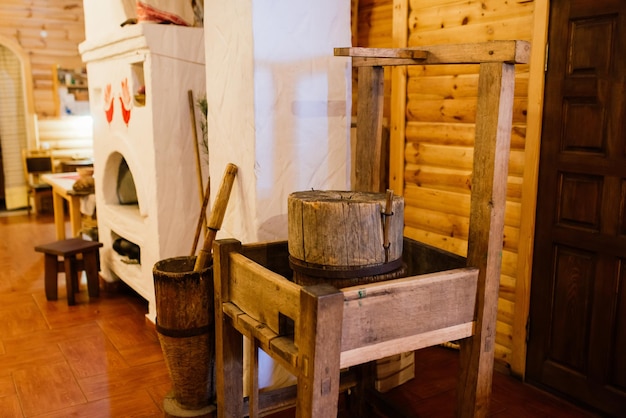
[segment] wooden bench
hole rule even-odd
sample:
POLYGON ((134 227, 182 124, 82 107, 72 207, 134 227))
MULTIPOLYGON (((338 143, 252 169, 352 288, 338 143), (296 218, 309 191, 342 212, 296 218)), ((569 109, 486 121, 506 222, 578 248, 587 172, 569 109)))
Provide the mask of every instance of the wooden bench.
POLYGON ((68 305, 75 305, 75 294, 79 289, 79 273, 84 270, 86 274, 89 297, 99 297, 99 291, 99 247, 104 246, 100 242, 84 240, 80 238, 73 238, 40 245, 35 247, 35 251, 45 253, 45 291, 47 300, 58 300, 58 276, 59 272, 65 272, 68 305))

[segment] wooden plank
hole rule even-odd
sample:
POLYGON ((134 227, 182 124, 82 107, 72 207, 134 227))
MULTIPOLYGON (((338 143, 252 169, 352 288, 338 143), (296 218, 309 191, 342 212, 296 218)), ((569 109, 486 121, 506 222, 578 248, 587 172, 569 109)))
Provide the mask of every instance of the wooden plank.
POLYGON ((467 241, 465 240, 438 234, 434 232, 426 231, 407 225, 405 228, 405 236, 410 238, 441 249, 463 257, 465 257, 467 250, 467 241))
MULTIPOLYGON (((421 187, 431 188, 435 190, 448 191, 458 193, 470 193, 471 171, 457 170, 443 167, 443 168, 410 164, 407 164, 405 176, 408 182, 414 182, 421 187)), ((507 198, 512 202, 519 202, 521 195, 521 188, 522 178, 519 176, 507 176, 507 198)), ((517 228, 519 225, 513 225, 517 228)))
POLYGON ((297 374, 298 362, 297 363, 298 352, 293 340, 293 335, 285 336, 281 336, 271 330, 263 323, 252 318, 231 302, 225 302, 222 307, 224 315, 228 316, 231 320, 232 325, 238 332, 251 340, 254 339, 257 345, 266 352, 274 354, 274 359, 278 361, 286 370, 293 374, 297 374))
MULTIPOLYGON (((475 124, 465 124, 444 122, 426 121, 408 121, 406 125, 406 141, 413 143, 434 144, 460 146, 473 146, 475 135, 475 124)), ((524 150, 526 141, 526 124, 514 124, 511 133, 511 149, 520 150, 524 150)))
POLYGON ((489 407, 494 357, 495 335, 505 207, 506 199, 506 177, 508 166, 515 72, 512 64, 486 63, 481 65, 479 86, 473 182, 472 187, 468 252, 468 266, 480 268, 478 288, 482 290, 477 296, 476 325, 475 334, 461 343, 461 369, 457 393, 458 417, 485 417, 489 407))
POLYGON ((414 369, 414 354, 413 350, 381 359, 376 361, 376 377, 375 388, 380 392, 386 392, 410 380, 415 376, 414 369))
POLYGON ((357 127, 356 160, 354 165, 355 169, 355 180, 354 191, 378 192, 384 191, 385 186, 382 182, 382 169, 383 165, 381 160, 382 150, 382 132, 384 89, 384 78, 383 67, 359 67, 358 76, 358 92, 357 127))
MULTIPOLYGON (((259 409, 263 417, 295 406, 295 402, 297 397, 297 386, 295 385, 285 387, 265 390, 259 393, 259 409)), ((247 404, 247 397, 243 404, 244 408, 240 416, 245 417, 248 411, 247 404)))
POLYGON ((354 47, 338 47, 334 49, 334 55, 337 56, 366 57, 375 58, 379 58, 382 56, 388 58, 393 58, 413 60, 425 60, 428 56, 428 51, 419 50, 393 48, 376 48, 354 47))
POLYGON ((280 336, 272 340, 270 344, 270 350, 267 351, 275 354, 274 358, 287 370, 293 374, 297 374, 297 368, 299 367, 298 360, 298 350, 294 342, 293 335, 289 335, 287 336, 280 336))
MULTIPOLYGON (((392 341, 472 321, 474 314, 474 297, 476 289, 477 270, 464 268, 393 280, 342 289, 344 296, 344 308, 342 340, 342 351, 349 351, 360 347, 392 341), (367 324, 366 332, 361 324, 367 324)), ((375 358, 381 358, 386 355, 395 354, 407 350, 401 350, 394 353, 387 353, 375 358)))
POLYGON ((44 22, 48 20, 62 21, 70 24, 73 22, 84 22, 84 15, 81 7, 71 10, 59 8, 41 7, 43 8, 27 8, 22 5, 10 6, 2 5, 2 20, 0 20, 0 25, 4 26, 9 24, 9 22, 19 20, 31 20, 35 22, 44 22))
POLYGON ((275 241, 273 242, 264 242, 247 244, 242 247, 241 252, 245 256, 266 268, 288 279, 292 277, 292 272, 289 266, 289 249, 286 241, 275 241))
MULTIPOLYGON (((427 100, 408 93, 407 110, 407 121, 453 123, 475 123, 476 113, 476 99, 467 97, 451 99, 443 99, 427 100)), ((526 123, 527 117, 527 97, 516 97, 514 100, 513 117, 513 121, 517 124, 526 123)))
MULTIPOLYGON (((411 185, 407 189, 405 196, 405 205, 420 208, 426 208, 431 210, 460 215, 469 216, 470 199, 469 195, 442 190, 422 188, 411 185)), ((505 225, 515 226, 519 224, 521 216, 521 207, 519 202, 507 201, 505 213, 505 225)))
MULTIPOLYGON (((473 74, 446 74, 428 77, 424 76, 408 78, 407 93, 419 98, 430 99, 444 99, 468 97, 475 98, 477 93, 478 77, 478 73, 473 74)), ((515 97, 526 97, 528 92, 528 73, 523 74, 517 74, 515 88, 515 97)))
POLYGON ((520 224, 518 255, 518 270, 515 293, 515 307, 512 336, 512 345, 513 349, 510 361, 511 370, 514 375, 523 376, 525 372, 526 356, 527 327, 530 299, 531 270, 534 245, 536 202, 538 183, 538 174, 544 89, 544 67, 546 56, 549 7, 549 2, 535 2, 533 28, 532 36, 533 46, 529 79, 527 119, 528 123, 525 141, 525 161, 521 203, 524 214, 521 219, 520 224))
POLYGON ((351 0, 351 34, 352 46, 356 46, 358 44, 359 26, 359 0, 351 0))
POLYGON ((461 268, 465 266, 466 262, 465 258, 426 244, 405 237, 403 245, 405 249, 403 259, 407 266, 407 275, 413 276, 418 275, 439 272, 449 269, 461 268))
POLYGON ((470 336, 473 332, 474 322, 469 322, 418 334, 395 340, 373 345, 357 348, 347 351, 342 351, 340 367, 343 368, 349 367, 380 358, 390 356, 402 352, 411 351, 444 343, 444 342, 453 341, 470 336))
POLYGON ((393 14, 391 1, 386 1, 382 2, 378 1, 373 4, 369 4, 359 1, 359 22, 358 43, 355 45, 373 47, 392 47, 392 32, 393 28, 392 21, 392 14, 393 14))
MULTIPOLYGON (((413 164, 425 166, 442 167, 446 167, 461 170, 471 170, 473 161, 473 153, 471 147, 422 143, 408 143, 405 152, 407 164, 413 164)), ((522 176, 524 165, 524 152, 519 150, 512 150, 509 154, 509 176, 522 176)))
MULTIPOLYGON (((500 313, 500 304, 512 303, 513 305, 509 314, 502 321, 507 322, 507 318, 513 316, 515 299, 515 291, 516 277, 502 273, 500 281, 500 289, 499 310, 500 313)), ((512 319, 510 322, 512 325, 512 319)))
MULTIPOLYGON (((261 415, 266 416, 276 413, 295 406, 297 397, 297 386, 294 385, 275 389, 266 389, 259 393, 259 408, 261 415)), ((340 377, 340 393, 344 392, 352 388, 357 385, 355 373, 342 373, 340 377)), ((245 397, 243 404, 244 408, 241 416, 246 416, 248 409, 247 405, 248 401, 245 397)))
POLYGON ((274 332, 278 334, 280 330, 279 323, 279 312, 289 317, 296 323, 299 319, 299 295, 300 287, 281 276, 261 266, 242 255, 233 252, 230 256, 230 275, 237 280, 230 280, 228 291, 229 295, 229 300, 253 318, 264 323, 274 332))
POLYGON ((444 65, 414 66, 407 67, 407 73, 409 77, 426 77, 455 76, 477 74, 479 70, 479 64, 448 64, 444 65))
POLYGON ((477 23, 496 25, 500 22, 520 16, 531 16, 533 12, 534 2, 507 2, 503 0, 486 2, 473 0, 458 0, 451 2, 439 3, 435 6, 420 3, 418 8, 412 8, 409 18, 409 26, 414 32, 444 30, 462 26, 466 27, 477 23))
POLYGON ((469 218, 464 216, 453 215, 425 209, 419 209, 412 207, 405 212, 406 224, 426 231, 431 231, 446 236, 467 240, 467 233, 469 229, 469 218))
POLYGON ((223 313, 232 319, 232 325, 238 332, 250 339, 255 339, 259 347, 268 353, 271 352, 279 356, 276 359, 284 368, 293 374, 297 374, 297 358, 298 352, 293 341, 293 335, 287 336, 281 336, 270 329, 262 322, 256 320, 246 314, 234 304, 226 301, 223 305, 223 313))
POLYGON ((422 187, 434 188, 434 189, 451 191, 459 193, 469 193, 471 190, 471 170, 463 170, 446 167, 438 167, 418 165, 411 163, 407 163, 405 174, 406 183, 414 183, 422 187))
MULTIPOLYGON (((393 190, 396 195, 403 195, 404 191, 404 150, 406 119, 405 115, 406 109, 407 77, 406 67, 393 67, 391 71, 390 125, 389 168, 389 188, 393 190)), ((394 0, 393 5, 393 21, 392 46, 395 48, 403 48, 407 47, 408 32, 406 24, 408 13, 408 0, 394 0)))
POLYGON ((457 4, 460 0, 410 0, 410 5, 412 10, 415 9, 423 9, 434 8, 457 4))
POLYGON ((353 56, 353 66, 412 65, 443 64, 470 64, 495 62, 516 63, 528 63, 530 52, 530 44, 525 41, 489 41, 491 42, 464 44, 450 44, 404 48, 400 51, 424 51, 429 52, 424 59, 404 58, 397 57, 400 53, 394 49, 376 48, 335 48, 335 56, 353 56))
POLYGON ((446 28, 446 30, 412 31, 409 37, 409 45, 435 45, 465 42, 468 38, 478 42, 489 42, 496 39, 503 40, 508 40, 512 39, 521 40, 530 40, 530 35, 529 30, 532 23, 532 15, 518 15, 496 22, 486 22, 478 21, 467 25, 463 25, 446 28))

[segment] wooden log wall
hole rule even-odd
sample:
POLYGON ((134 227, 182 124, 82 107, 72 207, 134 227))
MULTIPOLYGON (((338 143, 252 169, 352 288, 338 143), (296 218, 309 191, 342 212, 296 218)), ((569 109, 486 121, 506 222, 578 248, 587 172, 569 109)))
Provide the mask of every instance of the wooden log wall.
POLYGON ((83 66, 78 49, 78 45, 85 40, 84 17, 82 0, 1 0, 0 5, 0 35, 14 40, 29 55, 32 73, 34 106, 35 112, 39 118, 57 116, 55 105, 53 86, 53 68, 58 65, 65 68, 79 68, 83 66))
MULTIPOLYGON (((388 105, 391 93, 386 94, 386 108, 391 110, 391 130, 400 136, 391 152, 390 187, 405 197, 405 236, 463 256, 467 250, 470 192, 478 76, 478 67, 469 65, 449 66, 413 66, 402 69, 386 80, 386 89, 392 83, 398 98, 388 105)), ((360 0, 358 7, 358 47, 397 47, 519 39, 533 41, 535 0, 360 0)), ((522 286, 516 281, 529 279, 519 277, 520 226, 522 218, 522 193, 526 160, 526 140, 529 87, 529 65, 517 66, 512 137, 508 181, 504 244, 496 336, 496 359, 512 367, 514 373, 523 375, 525 348, 525 323, 522 317, 528 306, 516 308, 516 302, 527 301, 527 286, 522 286)))
MULTIPOLYGON (((352 36, 356 41, 352 46, 357 46, 377 48, 389 48, 393 46, 392 41, 392 28, 393 0, 358 0, 358 25, 352 29, 358 32, 352 36)), ((390 93, 391 95, 390 69, 385 68, 384 112, 384 116, 388 118, 390 110, 390 93)), ((352 115, 356 115, 358 91, 356 87, 358 82, 356 68, 352 74, 352 94, 352 115)))

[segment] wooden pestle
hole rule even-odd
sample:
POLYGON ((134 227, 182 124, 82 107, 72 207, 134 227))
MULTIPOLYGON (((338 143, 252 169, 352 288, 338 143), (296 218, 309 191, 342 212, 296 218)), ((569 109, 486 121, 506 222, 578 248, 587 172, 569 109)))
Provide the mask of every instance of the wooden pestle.
POLYGON ((208 223, 203 246, 200 251, 195 262, 194 271, 200 271, 209 266, 212 258, 211 254, 213 242, 220 228, 224 217, 230 194, 238 168, 235 164, 229 163, 226 168, 222 182, 212 209, 208 223))

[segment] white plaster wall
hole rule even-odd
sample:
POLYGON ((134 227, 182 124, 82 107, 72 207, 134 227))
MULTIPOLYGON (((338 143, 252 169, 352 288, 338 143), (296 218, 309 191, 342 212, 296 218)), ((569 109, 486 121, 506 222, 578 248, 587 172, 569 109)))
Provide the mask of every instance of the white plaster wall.
POLYGON ((83 7, 85 19, 85 34, 87 40, 94 40, 117 30, 123 22, 130 18, 136 17, 136 0, 83 0, 83 7))
POLYGON ((240 169, 219 237, 232 236, 245 243, 287 238, 287 197, 290 192, 313 189, 349 190, 350 64, 348 59, 333 56, 333 47, 350 46, 350 2, 333 0, 304 1, 298 0, 205 0, 205 35, 209 140, 209 163, 212 197, 216 195, 226 164, 233 161, 240 169))

